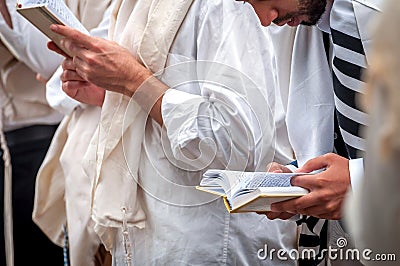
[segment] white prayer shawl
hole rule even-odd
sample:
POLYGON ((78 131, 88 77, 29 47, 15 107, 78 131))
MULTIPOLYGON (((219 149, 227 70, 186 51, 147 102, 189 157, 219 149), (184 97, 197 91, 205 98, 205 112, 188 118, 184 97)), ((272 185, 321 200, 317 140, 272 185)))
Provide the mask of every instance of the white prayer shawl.
MULTIPOLYGON (((94 265, 94 257, 100 242, 93 229, 93 223, 90 217, 90 195, 92 180, 84 172, 82 166, 82 160, 92 137, 97 127, 100 116, 100 108, 89 106, 83 109, 78 108, 65 118, 59 126, 37 176, 33 216, 33 220, 52 241, 60 246, 64 245, 64 235, 62 229, 63 225, 68 224, 70 256, 70 265, 94 265)), ((75 1, 67 0, 66 2, 69 7, 88 30, 98 26, 101 21, 106 10, 112 4, 111 0, 97 1, 99 0, 75 1), (93 13, 102 14, 94 17, 93 13)))
MULTIPOLYGON (((148 116, 137 103, 118 93, 107 92, 102 110, 101 121, 86 155, 85 167, 89 176, 95 176, 92 193, 92 217, 95 222, 95 229, 108 250, 113 246, 115 229, 128 226, 135 226, 142 229, 145 225, 145 214, 137 197, 137 178, 138 168, 144 134, 145 126, 148 116), (95 161, 92 154, 96 154, 95 161)), ((192 2, 188 0, 162 0, 148 1, 122 0, 117 2, 110 31, 110 38, 123 46, 136 56, 154 73, 162 69, 165 65, 167 54, 177 32, 192 2)))

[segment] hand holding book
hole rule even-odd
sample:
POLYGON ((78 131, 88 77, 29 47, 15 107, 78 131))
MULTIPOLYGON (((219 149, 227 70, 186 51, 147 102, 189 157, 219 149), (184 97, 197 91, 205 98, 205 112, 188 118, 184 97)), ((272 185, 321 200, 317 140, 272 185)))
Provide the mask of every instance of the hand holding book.
MULTIPOLYGON (((48 37, 59 47, 62 36, 55 33, 50 30, 50 25, 55 24, 68 26, 74 28, 82 33, 89 34, 85 28, 79 21, 72 12, 66 5, 64 1, 50 0, 17 0, 17 11, 48 37)), ((69 52, 64 50, 64 53, 70 56, 69 52)))
POLYGON ((305 189, 300 187, 292 186, 289 180, 294 176, 302 175, 302 173, 278 173, 256 172, 247 172, 218 170, 208 170, 203 176, 200 184, 197 189, 207 192, 223 196, 228 212, 265 212, 270 211, 270 206, 272 203, 303 196, 309 192, 305 189))
POLYGON ((308 161, 300 168, 296 171, 307 172, 313 172, 314 174, 308 174, 294 177, 292 180, 292 185, 300 186, 308 189, 310 193, 303 197, 294 199, 284 202, 276 203, 271 206, 272 211, 277 212, 287 212, 307 215, 330 220, 340 219, 342 215, 342 207, 345 196, 350 186, 349 160, 333 153, 329 153, 315 158, 308 161), (321 172, 320 169, 326 169, 321 172))

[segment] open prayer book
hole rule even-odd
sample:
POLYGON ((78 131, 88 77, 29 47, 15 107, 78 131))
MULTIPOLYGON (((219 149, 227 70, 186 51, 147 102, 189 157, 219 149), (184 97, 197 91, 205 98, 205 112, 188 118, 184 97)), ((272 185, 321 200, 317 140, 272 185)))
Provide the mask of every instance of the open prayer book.
POLYGON ((62 37, 55 33, 50 30, 50 25, 55 24, 65 25, 76 29, 84 33, 89 34, 88 32, 71 11, 62 0, 17 0, 17 11, 48 37, 55 43, 60 47, 59 43, 62 37))
POLYGON ((303 175, 306 173, 279 173, 257 172, 229 171, 225 170, 209 170, 204 173, 199 186, 195 187, 199 190, 222 196, 226 207, 229 212, 263 212, 270 211, 270 204, 302 196, 307 194, 309 191, 303 188, 291 185, 290 178, 296 175, 303 175))

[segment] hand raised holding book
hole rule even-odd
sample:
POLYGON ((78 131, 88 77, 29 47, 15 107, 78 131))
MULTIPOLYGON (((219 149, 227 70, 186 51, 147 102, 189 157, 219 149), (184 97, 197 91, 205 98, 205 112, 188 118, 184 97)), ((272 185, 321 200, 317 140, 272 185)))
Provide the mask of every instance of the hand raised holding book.
MULTIPOLYGON (((96 37, 92 37, 72 28, 60 25, 53 24, 50 29, 59 35, 63 36, 59 43, 60 47, 57 47, 55 43, 50 43, 48 48, 66 57, 67 59, 72 57, 73 71, 84 80, 88 82, 82 94, 78 94, 77 88, 64 88, 65 90, 79 98, 85 98, 91 94, 85 93, 93 89, 93 85, 106 90, 123 94, 129 97, 136 96, 135 101, 156 121, 162 126, 163 120, 161 113, 161 103, 163 95, 168 87, 153 76, 153 74, 134 58, 131 52, 114 42, 96 37)), ((75 86, 79 83, 69 83, 75 86)))
MULTIPOLYGON (((79 76, 101 88, 120 93, 131 97, 138 87, 149 78, 152 77, 152 73, 137 61, 129 51, 116 43, 111 41, 96 37, 92 37, 82 33, 77 30, 61 25, 52 25, 51 30, 56 33, 63 36, 60 44, 62 49, 67 50, 72 57, 75 69, 79 76)), ((50 48, 55 47, 50 44, 50 48)))

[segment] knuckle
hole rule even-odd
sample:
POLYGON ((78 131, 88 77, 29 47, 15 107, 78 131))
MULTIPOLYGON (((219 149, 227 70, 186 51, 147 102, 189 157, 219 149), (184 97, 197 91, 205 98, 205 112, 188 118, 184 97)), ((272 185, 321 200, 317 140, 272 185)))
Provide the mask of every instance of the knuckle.
POLYGON ((325 188, 325 181, 324 179, 320 177, 316 177, 313 183, 314 187, 319 189, 324 188, 325 188))
POLYGON ((62 63, 62 67, 64 70, 67 69, 69 64, 68 65, 68 60, 64 60, 62 63))
POLYGON ((299 210, 303 208, 302 204, 300 203, 302 202, 295 202, 293 203, 293 207, 295 210, 299 210))
POLYGON ((343 217, 342 216, 341 212, 336 212, 333 217, 334 220, 339 220, 343 217))
POLYGON ((91 50, 97 51, 101 52, 99 51, 102 51, 103 46, 101 44, 101 40, 103 39, 96 37, 95 37, 91 43, 91 50))
POLYGON ((331 198, 331 195, 325 191, 324 191, 320 193, 319 196, 319 201, 320 201, 324 203, 329 202, 331 198))
POLYGON ((88 80, 88 75, 85 67, 81 67, 83 68, 77 68, 76 71, 79 76, 86 80, 88 80))
POLYGON ((85 60, 87 64, 91 65, 95 65, 96 63, 96 56, 92 54, 88 54, 85 56, 85 60))
POLYGON ((73 32, 71 35, 72 38, 75 39, 79 39, 79 34, 77 32, 73 32))
MULTIPOLYGON (((60 76, 60 78, 62 82, 66 81, 65 75, 65 71, 64 70, 60 76)), ((63 84, 64 86, 64 83, 63 84)))
POLYGON ((82 69, 85 74, 86 79, 90 79, 90 77, 92 77, 95 72, 95 71, 92 70, 94 69, 89 66, 83 66, 83 68, 82 69))
POLYGON ((335 204, 328 203, 326 206, 326 210, 330 213, 336 213, 337 208, 335 204))
POLYGON ((69 85, 70 85, 68 81, 64 82, 62 84, 62 89, 66 94, 69 90, 69 85))
POLYGON ((277 168, 277 163, 276 162, 272 162, 268 164, 267 167, 267 171, 271 171, 277 168))

